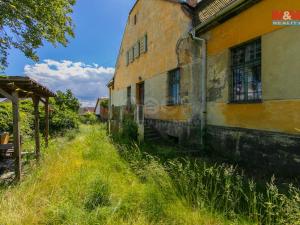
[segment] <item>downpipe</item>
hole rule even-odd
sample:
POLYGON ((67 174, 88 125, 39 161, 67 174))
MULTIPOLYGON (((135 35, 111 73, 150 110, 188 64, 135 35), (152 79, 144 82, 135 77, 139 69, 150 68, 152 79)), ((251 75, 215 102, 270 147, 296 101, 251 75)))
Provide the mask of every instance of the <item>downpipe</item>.
POLYGON ((200 141, 201 147, 205 147, 205 133, 207 122, 207 82, 206 84, 207 78, 207 43, 206 39, 202 38, 196 36, 196 31, 192 30, 190 33, 192 37, 192 39, 201 42, 201 68, 200 79, 200 83, 201 91, 200 89, 201 95, 201 103, 200 107, 201 112, 200 116, 201 122, 200 127, 201 125, 201 139, 200 141))

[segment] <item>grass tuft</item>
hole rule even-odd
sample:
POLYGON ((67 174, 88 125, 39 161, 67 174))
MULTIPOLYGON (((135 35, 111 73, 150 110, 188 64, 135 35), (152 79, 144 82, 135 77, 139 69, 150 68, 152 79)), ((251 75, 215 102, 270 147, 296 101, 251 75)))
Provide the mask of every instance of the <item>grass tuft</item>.
POLYGON ((102 181, 98 181, 92 184, 87 197, 85 204, 85 208, 90 211, 94 210, 99 207, 109 206, 111 203, 110 197, 110 193, 108 185, 102 182, 102 181))

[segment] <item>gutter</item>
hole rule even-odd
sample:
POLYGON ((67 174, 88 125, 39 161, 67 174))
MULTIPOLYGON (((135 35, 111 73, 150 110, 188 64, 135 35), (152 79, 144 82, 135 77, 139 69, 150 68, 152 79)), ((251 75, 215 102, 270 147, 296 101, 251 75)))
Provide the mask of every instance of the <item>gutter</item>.
POLYGON ((196 36, 196 32, 193 29, 190 33, 192 37, 192 39, 201 42, 201 67, 200 80, 200 84, 201 90, 200 88, 201 96, 201 104, 200 108, 201 112, 200 117, 201 123, 200 121, 201 131, 201 138, 200 143, 202 147, 204 147, 205 131, 206 126, 207 122, 207 82, 206 84, 207 78, 207 43, 206 39, 202 38, 196 36))
POLYGON ((200 89, 201 95, 201 103, 200 107, 201 113, 200 117, 201 121, 201 138, 200 142, 203 149, 205 146, 205 131, 207 124, 207 40, 196 35, 206 30, 211 26, 215 25, 218 20, 223 19, 229 16, 233 12, 237 12, 235 11, 241 10, 250 5, 254 4, 261 0, 237 0, 237 1, 226 7, 224 9, 217 13, 205 22, 200 24, 194 28, 189 32, 192 37, 192 39, 196 41, 201 42, 201 66, 200 83, 201 91, 200 89))

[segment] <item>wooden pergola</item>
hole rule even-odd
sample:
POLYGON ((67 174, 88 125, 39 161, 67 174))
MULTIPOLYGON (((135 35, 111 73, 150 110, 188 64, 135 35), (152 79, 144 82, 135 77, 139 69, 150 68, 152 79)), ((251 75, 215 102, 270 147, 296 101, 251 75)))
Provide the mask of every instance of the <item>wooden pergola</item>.
POLYGON ((6 98, 12 101, 13 125, 13 141, 15 164, 15 177, 17 181, 21 180, 21 154, 20 131, 19 104, 19 98, 30 98, 33 100, 35 121, 34 119, 35 129, 35 155, 38 162, 40 158, 40 146, 39 123, 40 125, 39 116, 39 102, 44 103, 45 109, 45 143, 48 147, 49 125, 49 97, 55 97, 55 94, 48 89, 37 82, 28 77, 16 76, 8 76, 6 77, 0 77, 0 98, 6 98))

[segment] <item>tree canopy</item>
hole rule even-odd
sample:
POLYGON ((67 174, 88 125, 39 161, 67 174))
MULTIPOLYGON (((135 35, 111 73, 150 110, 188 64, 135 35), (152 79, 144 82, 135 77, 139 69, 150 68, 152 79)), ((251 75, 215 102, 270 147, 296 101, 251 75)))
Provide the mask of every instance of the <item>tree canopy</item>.
POLYGON ((13 47, 22 51, 25 55, 27 57, 35 61, 39 59, 36 53, 36 49, 43 46, 43 41, 47 41, 51 43, 56 47, 58 43, 64 46, 68 45, 68 37, 74 37, 74 25, 72 21, 71 15, 76 0, 0 0, 0 69, 4 69, 8 65, 7 58, 9 49, 13 47))
POLYGON ((79 100, 75 97, 70 89, 68 89, 65 93, 61 91, 57 91, 57 94, 55 98, 56 104, 57 105, 63 110, 66 108, 67 108, 77 113, 78 113, 79 107, 80 109, 80 104, 79 100))

